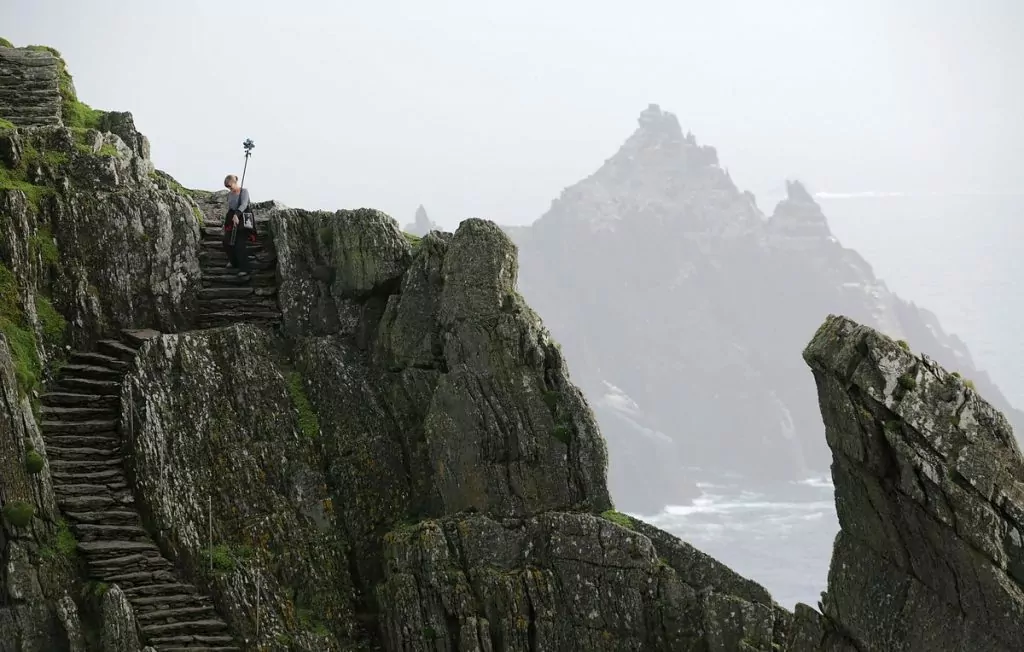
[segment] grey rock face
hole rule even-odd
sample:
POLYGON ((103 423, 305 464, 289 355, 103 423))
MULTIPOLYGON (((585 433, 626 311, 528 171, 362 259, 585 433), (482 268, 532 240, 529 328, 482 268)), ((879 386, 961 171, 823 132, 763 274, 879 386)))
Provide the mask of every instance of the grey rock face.
POLYGON ((1024 556, 1020 533, 1024 527, 1024 462, 1007 420, 957 375, 950 374, 926 355, 916 355, 871 329, 834 315, 825 322, 803 354, 815 378, 829 446, 833 452, 833 475, 841 530, 834 547, 824 614, 861 650, 1011 651, 1024 648, 1024 556))
POLYGON ((410 259, 410 247, 392 218, 376 210, 361 209, 334 213, 289 210, 273 211, 268 214, 278 255, 279 299, 285 331, 291 334, 354 334, 364 319, 363 309, 380 309, 382 300, 395 289, 410 259), (378 301, 364 301, 376 295, 378 301))
MULTIPOLYGON (((663 549, 651 538, 630 528, 640 524, 620 515, 622 525, 588 514, 550 512, 529 519, 498 521, 481 515, 427 521, 386 535, 387 579, 379 588, 379 601, 384 608, 385 649, 406 651, 444 649, 462 652, 499 649, 516 650, 772 650, 784 641, 789 615, 773 606, 766 591, 707 558, 697 561, 685 554, 663 557, 663 549), (685 575, 693 566, 702 566, 705 574, 685 575)), ((645 526, 665 541, 672 538, 645 526)))
POLYGON ((127 462, 138 494, 161 541, 171 550, 173 558, 208 587, 233 631, 253 645, 272 643, 279 637, 293 642, 302 650, 337 650, 352 630, 351 587, 342 539, 327 485, 317 432, 304 426, 304 419, 317 419, 308 410, 301 377, 281 369, 268 331, 254 326, 237 326, 160 337, 144 345, 135 370, 124 382, 123 396, 125 414, 132 414, 125 427, 127 462), (256 604, 260 605, 259 637, 256 632, 256 604))
POLYGON ((0 574, 0 649, 22 652, 44 652, 75 643, 80 626, 74 605, 67 606, 67 592, 73 581, 74 570, 69 560, 59 553, 55 544, 58 517, 45 450, 28 398, 21 394, 15 376, 15 363, 7 336, 0 332, 0 507, 4 508, 0 521, 0 557, 4 561, 0 574), (28 462, 29 453, 39 455, 44 465, 34 473, 28 462), (22 522, 10 510, 16 509, 26 521, 22 522))
POLYGON ((132 607, 124 593, 119 586, 115 585, 110 587, 102 597, 100 606, 102 623, 102 627, 100 639, 101 649, 105 652, 139 652, 141 647, 134 613, 132 607))
MULTIPOLYGON (((80 132, 58 127, 0 132, 0 141, 19 143, 16 149, 35 152, 31 160, 26 156, 12 173, 25 176, 28 191, 0 189, 0 260, 21 281, 30 306, 35 293, 50 297, 55 308, 74 326, 71 333, 74 345, 84 345, 121 328, 149 325, 172 331, 185 326, 191 314, 199 284, 197 245, 199 234, 192 200, 149 173, 152 164, 136 155, 116 134, 85 130, 80 132)), ((120 123, 125 131, 130 120, 120 123)))
MULTIPOLYGON (((934 316, 894 296, 860 256, 841 245, 831 233, 820 207, 801 184, 793 182, 770 218, 761 213, 750 194, 738 190, 713 150, 682 131, 675 116, 652 105, 641 114, 637 131, 594 174, 567 189, 532 226, 509 230, 520 247, 520 290, 562 344, 577 381, 594 407, 610 451, 609 484, 619 506, 631 512, 656 513, 666 504, 687 504, 694 496, 692 466, 716 478, 725 473, 743 475, 747 486, 788 482, 824 474, 830 461, 810 380, 800 363, 799 353, 826 313, 842 313, 898 339, 905 339, 969 377, 1004 411, 1010 406, 973 363, 963 344, 944 335, 934 316)), ((1024 427, 1016 411, 1010 418, 1024 427)))

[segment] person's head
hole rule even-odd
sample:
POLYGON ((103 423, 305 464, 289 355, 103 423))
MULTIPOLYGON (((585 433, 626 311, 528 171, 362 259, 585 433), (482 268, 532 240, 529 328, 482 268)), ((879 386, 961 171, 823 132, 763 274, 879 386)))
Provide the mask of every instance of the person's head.
POLYGON ((230 190, 230 191, 234 191, 238 189, 238 177, 235 175, 227 175, 224 180, 224 187, 230 190))

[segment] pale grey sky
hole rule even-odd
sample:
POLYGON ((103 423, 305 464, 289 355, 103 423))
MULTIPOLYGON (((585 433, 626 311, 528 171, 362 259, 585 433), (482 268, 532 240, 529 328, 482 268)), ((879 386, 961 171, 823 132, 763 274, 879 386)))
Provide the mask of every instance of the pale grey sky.
POLYGON ((635 118, 650 102, 676 114, 701 142, 714 145, 739 185, 760 195, 781 188, 786 177, 800 177, 818 191, 1019 191, 1024 189, 1024 40, 1024 4, 1018 0, 701 1, 496 0, 246 1, 1 0, 0 34, 17 44, 46 43, 64 52, 82 99, 97 108, 131 111, 152 142, 154 162, 189 187, 217 188, 225 173, 241 170, 241 141, 251 137, 257 144, 246 184, 256 197, 309 208, 378 207, 407 223, 420 202, 447 228, 470 215, 509 223, 528 223, 543 213, 560 190, 594 171, 635 128, 635 118))

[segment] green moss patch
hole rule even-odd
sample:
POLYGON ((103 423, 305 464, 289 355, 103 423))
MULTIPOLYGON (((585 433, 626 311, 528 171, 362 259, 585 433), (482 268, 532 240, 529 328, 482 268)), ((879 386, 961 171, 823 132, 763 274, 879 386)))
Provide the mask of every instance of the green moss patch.
POLYGON ((320 429, 317 417, 304 390, 302 378, 298 372, 292 372, 287 375, 286 379, 290 396, 298 412, 299 424, 302 431, 307 437, 314 438, 319 435, 320 429))
POLYGON ((897 341, 898 346, 904 350, 909 352, 910 350, 909 343, 908 345, 907 341, 901 339, 897 341))
POLYGON ((965 386, 972 390, 976 390, 976 388, 975 384, 971 379, 970 381, 969 379, 964 381, 965 386))
POLYGON ((24 395, 29 396, 37 384, 41 373, 41 365, 38 355, 36 338, 34 331, 24 325, 24 315, 21 309, 17 283, 13 273, 5 266, 0 263, 0 331, 4 335, 11 350, 19 388, 24 395))
POLYGON ((41 227, 37 231, 29 240, 30 252, 35 256, 39 256, 44 264, 49 265, 56 265, 59 261, 59 252, 51 232, 48 227, 41 227))
POLYGON ((10 41, 5 38, 0 37, 0 47, 4 47, 13 48, 14 46, 11 41, 10 41))
POLYGON ((30 503, 23 501, 13 501, 6 504, 3 508, 2 513, 4 520, 12 526, 21 528, 29 525, 35 515, 34 506, 30 503))
POLYGON ((609 521, 628 529, 633 530, 633 522, 631 518, 626 515, 614 510, 607 510, 601 514, 601 517, 609 521))
POLYGON ((0 118, 0 131, 7 130, 13 130, 16 128, 14 124, 4 119, 0 118))
POLYGON ((551 436, 565 444, 568 445, 570 438, 570 430, 568 426, 564 424, 558 424, 551 429, 551 436))
POLYGON ((35 303, 38 319, 39 317, 45 343, 53 348, 63 343, 64 338, 67 326, 67 323, 63 316, 55 310, 49 299, 40 295, 36 295, 35 303))
POLYGON ((27 472, 31 474, 37 474, 41 472, 45 466, 43 457, 36 450, 31 450, 26 453, 25 460, 25 467, 27 472))
POLYGON ((251 558, 253 554, 253 549, 247 546, 235 546, 224 544, 203 550, 203 570, 208 571, 211 566, 211 559, 214 572, 230 572, 236 569, 239 563, 251 558))
POLYGON ((418 249, 422 242, 422 238, 421 237, 407 232, 403 232, 404 237, 411 246, 414 251, 418 249))
POLYGON ((78 541, 65 520, 61 519, 57 522, 56 532, 52 541, 49 545, 43 546, 40 550, 40 556, 46 559, 62 558, 68 560, 72 560, 76 558, 78 541))
POLYGON ((899 386, 905 390, 912 390, 916 388, 917 382, 915 378, 910 373, 905 373, 898 378, 898 382, 899 386))

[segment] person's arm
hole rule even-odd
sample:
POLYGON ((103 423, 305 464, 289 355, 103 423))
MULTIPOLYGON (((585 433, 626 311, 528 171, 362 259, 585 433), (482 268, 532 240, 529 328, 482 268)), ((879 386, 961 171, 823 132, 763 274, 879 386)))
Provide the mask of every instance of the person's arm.
POLYGON ((240 192, 238 211, 241 213, 245 211, 248 207, 249 203, 249 194, 247 190, 243 188, 240 192))

